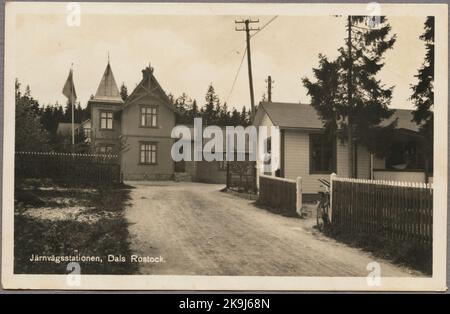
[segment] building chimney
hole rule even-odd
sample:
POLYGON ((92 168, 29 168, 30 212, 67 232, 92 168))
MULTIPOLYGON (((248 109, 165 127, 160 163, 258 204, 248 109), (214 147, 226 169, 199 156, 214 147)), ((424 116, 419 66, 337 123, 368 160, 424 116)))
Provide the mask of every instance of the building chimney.
POLYGON ((150 88, 151 79, 152 73, 153 75, 153 67, 149 66, 142 70, 142 72, 144 84, 146 83, 148 88, 149 86, 150 88))
POLYGON ((153 72, 153 68, 150 67, 146 67, 146 68, 142 70, 143 78, 144 79, 146 79, 150 77, 150 76, 153 72))

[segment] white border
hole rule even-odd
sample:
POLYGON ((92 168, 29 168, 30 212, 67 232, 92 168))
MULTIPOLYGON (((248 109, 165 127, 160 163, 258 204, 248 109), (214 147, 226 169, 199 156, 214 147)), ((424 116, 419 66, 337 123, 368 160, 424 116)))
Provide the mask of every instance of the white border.
MULTIPOLYGON (((431 278, 403 278, 383 277, 381 287, 369 287, 366 282, 366 277, 288 277, 256 276, 188 276, 117 275, 81 275, 81 286, 75 290, 97 289, 108 290, 322 290, 407 291, 446 290, 447 200, 447 120, 448 100, 447 89, 448 67, 447 60, 448 52, 447 31, 448 27, 447 4, 381 4, 381 14, 388 16, 423 16, 432 15, 436 16, 435 51, 435 126, 434 183, 433 274, 431 278)), ((3 163, 2 283, 5 289, 74 289, 66 284, 67 275, 13 275, 13 252, 14 216, 13 212, 14 153, 14 120, 15 35, 15 19, 17 14, 66 14, 66 3, 19 3, 7 2, 5 14, 4 138, 3 163)), ((215 15, 236 15, 240 16, 253 15, 368 15, 366 4, 220 4, 152 3, 81 3, 82 14, 122 14, 215 15)))

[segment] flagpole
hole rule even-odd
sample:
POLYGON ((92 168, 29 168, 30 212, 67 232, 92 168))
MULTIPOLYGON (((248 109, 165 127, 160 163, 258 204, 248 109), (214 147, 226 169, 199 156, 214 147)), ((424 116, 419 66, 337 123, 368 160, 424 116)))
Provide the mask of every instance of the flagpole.
MULTIPOLYGON (((70 99, 72 110, 72 146, 72 153, 76 152, 75 151, 75 143, 74 126, 74 98, 73 87, 73 83, 71 86, 71 95, 70 99)), ((72 81, 73 79, 73 70, 71 67, 72 75, 72 81)), ((73 64, 72 62, 72 66, 73 68, 73 64)))

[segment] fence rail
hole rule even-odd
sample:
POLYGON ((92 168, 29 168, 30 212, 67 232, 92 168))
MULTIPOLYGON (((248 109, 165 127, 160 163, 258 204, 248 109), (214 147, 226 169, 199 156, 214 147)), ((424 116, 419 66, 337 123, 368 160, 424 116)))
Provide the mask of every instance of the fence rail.
MULTIPOLYGON (((295 215, 298 210, 298 203, 297 194, 302 194, 297 192, 297 182, 293 180, 263 175, 259 175, 259 198, 258 200, 261 204, 266 205, 274 209, 278 212, 291 215, 295 215)), ((300 207, 301 205, 301 199, 300 201, 300 207)))
POLYGON ((119 183, 121 180, 119 160, 117 155, 85 154, 78 154, 39 152, 15 152, 15 174, 16 178, 48 178, 60 181, 65 181, 71 183, 80 183, 103 184, 119 183))
POLYGON ((398 182, 390 181, 341 178, 331 176, 332 225, 345 233, 375 235, 388 239, 410 243, 421 248, 431 249, 432 245, 433 201, 433 188, 431 184, 398 182))

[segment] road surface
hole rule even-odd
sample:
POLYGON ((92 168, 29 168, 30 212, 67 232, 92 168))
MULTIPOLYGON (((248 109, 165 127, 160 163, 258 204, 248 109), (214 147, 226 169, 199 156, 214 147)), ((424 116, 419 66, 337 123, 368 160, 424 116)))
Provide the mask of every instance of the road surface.
POLYGON ((136 188, 131 190, 131 201, 125 212, 129 225, 131 247, 132 253, 141 256, 163 257, 163 261, 159 263, 140 263, 140 274, 196 275, 242 275, 253 276, 257 275, 284 276, 367 276, 369 272, 366 268, 369 263, 376 261, 381 264, 381 275, 398 277, 421 275, 407 269, 376 258, 361 250, 347 246, 323 235, 313 229, 311 219, 290 218, 274 214, 254 206, 253 202, 222 191, 223 185, 179 182, 126 182, 136 188))

